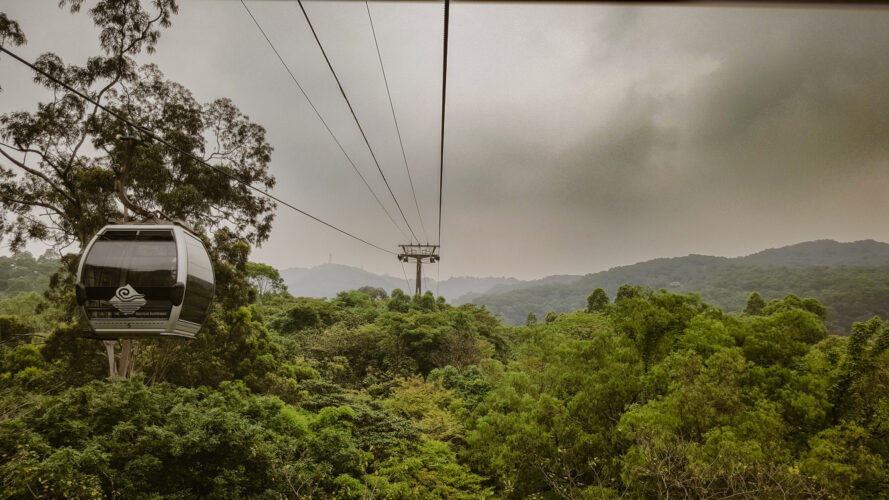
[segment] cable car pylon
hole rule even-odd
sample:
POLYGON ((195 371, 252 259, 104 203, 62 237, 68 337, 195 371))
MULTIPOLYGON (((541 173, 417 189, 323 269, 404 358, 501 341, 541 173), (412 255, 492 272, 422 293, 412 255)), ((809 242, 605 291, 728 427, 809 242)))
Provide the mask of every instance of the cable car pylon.
POLYGON ((415 295, 421 295, 422 273, 422 266, 424 261, 428 261, 430 264, 440 261, 439 250, 439 245, 419 244, 403 244, 399 245, 403 251, 397 256, 400 262, 411 262, 412 259, 416 264, 416 278, 415 295))

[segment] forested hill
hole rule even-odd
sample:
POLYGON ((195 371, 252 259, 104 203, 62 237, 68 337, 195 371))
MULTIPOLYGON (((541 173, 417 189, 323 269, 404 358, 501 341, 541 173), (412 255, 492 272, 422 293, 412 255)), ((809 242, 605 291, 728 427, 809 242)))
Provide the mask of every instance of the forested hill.
POLYGON ((548 311, 567 312, 585 307, 587 296, 599 286, 613 297, 620 285, 627 283, 640 286, 679 292, 698 292, 705 300, 733 313, 742 310, 749 292, 759 291, 766 300, 782 297, 790 293, 820 299, 828 308, 828 326, 831 331, 846 332, 854 322, 889 313, 889 244, 868 240, 842 244, 831 240, 819 240, 760 252, 744 257, 732 258, 692 255, 676 258, 662 258, 587 275, 568 283, 543 284, 493 292, 472 298, 473 303, 486 306, 512 324, 522 324, 530 311, 541 317, 548 311))
POLYGON ((801 268, 819 266, 863 266, 872 267, 889 266, 889 244, 872 240, 865 240, 848 243, 843 243, 832 240, 816 240, 778 248, 766 250, 738 259, 746 263, 775 267, 801 268))
MULTIPOLYGON (((291 295, 298 296, 320 298, 333 298, 340 292, 358 289, 367 286, 390 291, 397 288, 410 292, 413 286, 414 267, 408 269, 409 284, 403 277, 375 274, 356 267, 338 264, 326 264, 308 268, 288 268, 279 272, 291 295)), ((423 288, 433 290, 450 301, 462 296, 472 296, 486 292, 499 285, 506 285, 522 283, 514 278, 487 277, 483 278, 471 277, 453 277, 437 283, 435 279, 425 278, 423 288)))
POLYGON ((50 276, 57 271, 60 265, 59 259, 48 253, 38 258, 34 258, 29 252, 24 252, 9 256, 0 256, 0 298, 5 298, 13 296, 21 292, 43 292, 49 285, 50 276))

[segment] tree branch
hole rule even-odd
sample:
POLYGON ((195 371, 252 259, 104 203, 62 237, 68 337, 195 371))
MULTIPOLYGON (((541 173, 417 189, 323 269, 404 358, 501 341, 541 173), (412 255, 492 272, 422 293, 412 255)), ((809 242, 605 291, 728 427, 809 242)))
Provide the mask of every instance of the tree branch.
POLYGON ((42 179, 48 184, 57 192, 73 204, 77 205, 77 201, 63 189, 51 180, 48 176, 37 170, 31 168, 20 162, 11 156, 2 149, 0 149, 0 154, 1 154, 14 164, 25 171, 42 179))
POLYGON ((121 71, 118 71, 118 73, 112 81, 100 90, 95 99, 97 103, 90 114, 84 122, 83 131, 77 144, 72 149, 70 157, 67 163, 68 165, 65 169, 64 176, 66 177, 73 165, 76 157, 86 138, 89 134, 88 129, 86 125, 89 121, 93 120, 97 113, 99 108, 98 103, 100 103, 102 96, 120 80, 122 76, 121 71))
MULTIPOLYGON (((62 171, 57 163, 51 159, 51 157, 48 151, 49 146, 46 146, 43 151, 37 150, 30 148, 23 148, 0 142, 0 145, 25 154, 30 153, 38 155, 42 161, 49 165, 59 176, 61 179, 62 175, 62 171)), ((56 150, 58 154, 58 149, 56 146, 56 150)), ((64 184, 70 189, 70 186, 64 184)), ((24 163, 24 158, 21 163, 24 163)))

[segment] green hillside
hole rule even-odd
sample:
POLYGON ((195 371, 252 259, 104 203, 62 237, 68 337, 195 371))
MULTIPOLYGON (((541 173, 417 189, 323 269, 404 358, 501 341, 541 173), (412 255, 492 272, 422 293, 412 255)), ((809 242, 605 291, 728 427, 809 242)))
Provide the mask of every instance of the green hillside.
POLYGON ((872 240, 864 240, 848 243, 843 243, 832 240, 816 240, 783 247, 775 249, 769 249, 738 259, 748 263, 776 267, 787 267, 798 268, 818 266, 861 266, 872 267, 889 265, 889 244, 872 240))
POLYGON ((727 311, 738 312, 743 309, 747 296, 753 291, 759 291, 767 301, 790 294, 817 298, 828 307, 828 328, 835 332, 848 332, 853 322, 865 320, 875 315, 886 316, 889 312, 889 244, 868 241, 843 243, 825 240, 800 244, 738 258, 731 258, 691 255, 685 257, 657 259, 584 276, 571 283, 532 286, 478 296, 471 301, 487 307, 512 325, 522 324, 530 311, 541 317, 548 311, 569 312, 585 307, 587 296, 596 288, 603 288, 612 298, 620 285, 627 283, 640 286, 686 293, 691 292, 700 293, 703 299, 727 311))
POLYGON ((42 292, 48 287, 50 276, 57 271, 60 265, 59 259, 46 255, 36 258, 26 251, 9 257, 0 255, 0 298, 10 297, 22 292, 42 292))

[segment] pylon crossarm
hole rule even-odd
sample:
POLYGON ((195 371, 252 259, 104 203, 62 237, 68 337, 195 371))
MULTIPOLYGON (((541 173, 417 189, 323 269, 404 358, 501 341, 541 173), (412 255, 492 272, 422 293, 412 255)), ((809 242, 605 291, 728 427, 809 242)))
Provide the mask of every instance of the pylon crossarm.
POLYGON ((409 262, 414 261, 416 264, 416 279, 415 294, 421 295, 422 271, 422 265, 424 260, 430 263, 438 262, 440 258, 438 251, 440 245, 403 244, 405 245, 400 245, 402 252, 397 255, 399 262, 409 262))

